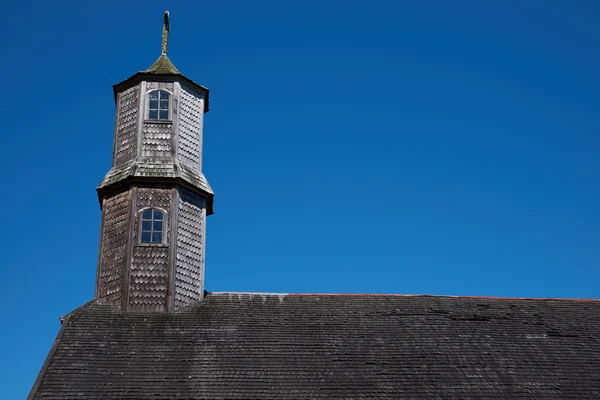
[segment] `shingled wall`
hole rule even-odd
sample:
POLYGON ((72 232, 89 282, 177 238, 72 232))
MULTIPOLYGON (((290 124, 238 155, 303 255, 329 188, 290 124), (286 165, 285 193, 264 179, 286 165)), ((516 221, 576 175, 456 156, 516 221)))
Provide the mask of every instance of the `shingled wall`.
POLYGON ((184 85, 181 85, 180 98, 180 106, 178 132, 179 132, 178 153, 178 157, 179 161, 199 170, 201 169, 202 149, 202 134, 204 110, 204 96, 195 92, 184 85))
POLYGON ((114 149, 114 156, 113 165, 118 166, 135 158, 137 154, 138 119, 139 103, 139 84, 119 94, 118 103, 116 126, 114 149))
POLYGON ((179 189, 177 236, 175 287, 175 298, 174 307, 177 309, 202 299, 204 287, 203 283, 204 271, 204 245, 205 223, 205 199, 185 189, 179 189))
POLYGON ((133 247, 129 280, 129 309, 136 311, 144 310, 151 311, 165 311, 167 304, 167 300, 169 280, 169 255, 170 237, 169 224, 172 199, 172 190, 168 188, 154 187, 150 188, 137 188, 136 192, 135 211, 136 216, 133 240, 133 247), (139 244, 141 211, 148 207, 155 207, 161 209, 165 215, 166 233, 165 231, 166 244, 139 244))
POLYGON ((172 134, 173 126, 171 123, 153 122, 144 122, 143 126, 142 149, 142 157, 149 157, 153 159, 160 158, 169 158, 172 154, 172 134))
POLYGON ((101 298, 111 303, 120 307, 122 298, 123 275, 126 262, 130 200, 130 191, 125 191, 104 200, 103 205, 103 220, 101 236, 101 244, 98 271, 97 297, 101 298))

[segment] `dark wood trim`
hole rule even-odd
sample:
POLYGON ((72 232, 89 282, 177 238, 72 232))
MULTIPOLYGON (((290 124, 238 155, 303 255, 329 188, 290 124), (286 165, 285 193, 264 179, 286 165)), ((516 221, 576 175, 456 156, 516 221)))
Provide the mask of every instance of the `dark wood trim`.
POLYGON ((128 225, 125 260, 125 264, 123 268, 122 289, 123 296, 122 297, 122 310, 128 310, 129 298, 129 289, 131 269, 134 236, 133 236, 136 216, 135 209, 137 194, 137 187, 132 187, 129 192, 130 202, 129 206, 128 219, 129 217, 128 225))
POLYGON ((169 223, 169 232, 168 236, 169 240, 169 247, 168 268, 169 268, 167 289, 166 308, 167 312, 172 312, 174 309, 175 285, 177 254, 177 235, 179 195, 177 188, 171 188, 171 209, 169 223))

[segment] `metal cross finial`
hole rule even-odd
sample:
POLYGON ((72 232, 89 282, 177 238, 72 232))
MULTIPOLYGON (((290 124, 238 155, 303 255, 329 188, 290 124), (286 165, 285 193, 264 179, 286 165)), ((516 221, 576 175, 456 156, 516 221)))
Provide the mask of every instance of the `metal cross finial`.
POLYGON ((169 20, 169 11, 165 11, 164 18, 164 24, 162 32, 162 54, 166 56, 168 49, 168 38, 170 29, 169 20))

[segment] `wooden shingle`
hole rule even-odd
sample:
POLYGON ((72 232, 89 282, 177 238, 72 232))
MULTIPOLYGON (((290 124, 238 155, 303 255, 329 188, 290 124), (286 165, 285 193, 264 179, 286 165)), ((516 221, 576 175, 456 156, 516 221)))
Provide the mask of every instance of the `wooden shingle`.
POLYGON ((30 399, 299 399, 327 398, 332 399, 369 398, 426 399, 600 399, 600 301, 550 300, 528 300, 426 296, 346 295, 285 295, 209 293, 204 300, 174 313, 125 312, 96 300, 72 313, 62 327, 56 346, 30 395, 30 399))

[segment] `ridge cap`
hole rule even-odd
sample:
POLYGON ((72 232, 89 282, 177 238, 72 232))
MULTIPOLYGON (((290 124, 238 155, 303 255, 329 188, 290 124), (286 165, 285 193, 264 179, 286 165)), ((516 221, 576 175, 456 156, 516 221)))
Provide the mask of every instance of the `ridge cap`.
POLYGON ((383 293, 285 293, 263 292, 249 292, 222 291, 218 292, 207 292, 207 295, 261 295, 284 296, 309 297, 327 296, 332 297, 421 297, 442 298, 465 299, 501 300, 512 301, 554 301, 577 302, 600 302, 600 298, 563 298, 541 297, 526 297, 492 296, 447 295, 423 294, 405 294, 383 293))

